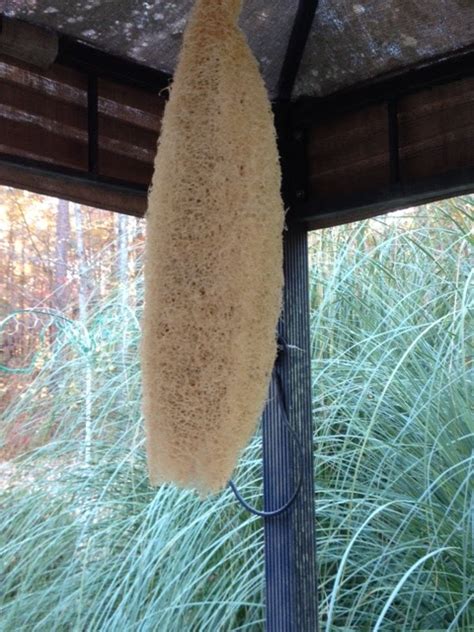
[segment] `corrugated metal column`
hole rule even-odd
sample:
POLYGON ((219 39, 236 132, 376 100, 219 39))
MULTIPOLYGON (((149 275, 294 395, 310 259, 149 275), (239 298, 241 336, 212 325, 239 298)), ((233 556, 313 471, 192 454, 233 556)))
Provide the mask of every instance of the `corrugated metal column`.
POLYGON ((291 496, 298 481, 299 471, 303 473, 302 487, 293 505, 281 515, 265 519, 266 617, 266 632, 314 632, 318 631, 317 614, 317 586, 315 552, 315 536, 312 426, 309 336, 309 308, 307 234, 304 228, 290 227, 285 234, 285 279, 284 308, 279 330, 289 346, 279 361, 289 421, 297 435, 302 449, 300 454, 291 435, 282 423, 274 383, 271 390, 269 402, 263 420, 264 495, 266 511, 283 505, 291 496))
POLYGON ((296 435, 300 450, 295 444, 295 440, 282 422, 281 413, 274 382, 271 387, 269 402, 263 417, 263 462, 265 510, 270 511, 283 506, 291 497, 302 474, 301 486, 298 496, 288 510, 277 516, 265 518, 266 632, 318 632, 318 621, 316 558, 316 537, 314 507, 313 450, 309 302, 307 230, 296 219, 294 210, 305 197, 307 163, 305 135, 293 125, 291 98, 300 63, 319 0, 300 0, 279 81, 279 99, 275 106, 275 120, 278 137, 283 178, 283 194, 286 206, 290 208, 287 218, 288 227, 284 234, 284 264, 285 284, 282 316, 280 322, 280 334, 287 344, 287 348, 278 360, 288 420, 296 435))

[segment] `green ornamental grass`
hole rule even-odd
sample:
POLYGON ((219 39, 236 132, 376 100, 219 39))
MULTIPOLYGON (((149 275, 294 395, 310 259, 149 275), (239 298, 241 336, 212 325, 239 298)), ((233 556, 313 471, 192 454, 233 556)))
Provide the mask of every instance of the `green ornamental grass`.
MULTIPOLYGON (((472 467, 473 429, 470 373, 472 361, 469 314, 471 274, 469 231, 474 200, 473 195, 310 235, 310 257, 315 473, 321 622, 324 632, 395 631, 470 631, 474 626, 472 595, 472 467)), ((263 630, 263 533, 261 521, 242 510, 228 490, 205 501, 167 485, 154 491, 147 482, 141 417, 138 354, 142 276, 130 281, 129 293, 138 299, 124 304, 123 292, 112 294, 107 302, 90 307, 85 324, 47 312, 36 315, 47 329, 53 322, 58 331, 53 344, 39 354, 29 382, 3 413, 1 429, 5 442, 21 420, 21 433, 28 438, 28 449, 0 465, 1 507, 0 554, 0 627, 2 631, 209 631, 263 630)), ((236 480, 245 496, 258 506, 261 501, 261 443, 258 434, 242 456, 236 480)))

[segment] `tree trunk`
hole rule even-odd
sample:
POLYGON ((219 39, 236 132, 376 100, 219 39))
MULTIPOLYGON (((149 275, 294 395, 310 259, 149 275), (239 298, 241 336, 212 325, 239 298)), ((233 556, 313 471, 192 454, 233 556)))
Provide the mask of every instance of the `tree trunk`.
POLYGON ((118 268, 117 273, 119 288, 120 303, 123 310, 127 302, 128 278, 128 216, 119 213, 117 224, 118 250, 118 268))
MULTIPOLYGON (((14 266, 15 258, 15 225, 13 215, 11 210, 8 206, 7 217, 9 225, 8 250, 7 271, 7 279, 5 296, 9 304, 9 311, 19 306, 17 304, 18 297, 17 294, 17 288, 15 282, 14 266)), ((14 355, 15 351, 15 336, 11 326, 7 328, 2 351, 2 360, 6 365, 14 355)))
POLYGON ((57 310, 62 313, 66 311, 68 303, 68 297, 67 276, 68 256, 70 237, 69 203, 64 200, 58 200, 56 227, 55 262, 54 293, 55 298, 54 303, 57 310))
MULTIPOLYGON (((76 237, 76 244, 79 272, 79 286, 78 291, 79 313, 79 320, 82 326, 85 338, 87 331, 87 307, 90 294, 90 290, 84 244, 81 209, 79 205, 74 205, 74 217, 76 237)), ((88 341, 84 340, 84 345, 87 349, 83 351, 84 367, 84 430, 85 434, 84 441, 84 462, 87 467, 91 462, 92 436, 92 364, 91 351, 88 347, 88 341)))

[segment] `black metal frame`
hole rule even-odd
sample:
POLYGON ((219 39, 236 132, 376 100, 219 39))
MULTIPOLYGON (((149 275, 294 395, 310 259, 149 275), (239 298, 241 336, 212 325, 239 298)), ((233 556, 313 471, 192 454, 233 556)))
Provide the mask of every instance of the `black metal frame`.
POLYGON ((284 102, 289 101, 292 97, 293 89, 309 35, 312 27, 313 20, 319 4, 319 0, 300 0, 297 9, 284 60, 281 68, 277 90, 277 99, 284 102))
POLYGON ((263 418, 263 457, 264 503, 266 511, 282 505, 291 495, 297 482, 301 482, 298 496, 287 511, 275 517, 266 518, 264 524, 265 540, 266 618, 265 629, 269 632, 318 632, 317 574, 316 563, 316 538, 314 504, 312 397, 310 369, 310 340, 307 231, 299 224, 289 225, 284 237, 284 264, 285 286, 280 330, 288 343, 288 350, 281 359, 281 373, 289 421, 299 443, 299 447, 281 422, 281 412, 275 392, 271 389, 263 418))
POLYGON ((304 139, 291 131, 291 94, 319 0, 300 0, 278 84, 278 98, 274 108, 283 177, 282 189, 285 205, 289 210, 287 216, 287 229, 284 236, 284 273, 285 279, 282 314, 279 325, 281 337, 287 341, 288 351, 282 358, 281 372, 289 422, 299 443, 300 450, 296 450, 294 438, 287 432, 280 419, 281 412, 272 390, 263 418, 263 469, 265 510, 270 510, 284 503, 295 488, 297 481, 301 483, 299 494, 286 513, 265 519, 264 526, 265 539, 266 617, 265 629, 269 632, 315 632, 319 629, 318 616, 316 556, 316 531, 314 507, 313 443, 311 380, 307 230, 295 220, 293 208, 300 196, 303 183, 299 175, 304 173, 304 139))
POLYGON ((323 99, 302 99, 294 105, 289 103, 295 79, 318 1, 300 2, 279 84, 281 92, 274 108, 283 174, 283 192, 288 211, 288 227, 284 240, 285 287, 280 332, 294 350, 293 356, 287 357, 282 371, 288 408, 288 417, 303 449, 303 463, 297 463, 293 440, 284 429, 279 418, 280 412, 272 391, 264 414, 263 427, 265 510, 282 505, 290 495, 301 467, 303 471, 301 495, 284 515, 265 519, 266 610, 266 631, 271 632, 315 632, 319 629, 318 614, 316 556, 316 530, 314 509, 313 442, 311 380, 307 229, 338 224, 401 207, 409 203, 422 202, 474 190, 474 168, 451 174, 410 187, 401 184, 398 118, 398 99, 402 96, 430 86, 470 76, 474 69, 474 51, 470 49, 451 59, 438 60, 436 68, 426 66, 372 85, 364 86, 323 99), (356 109, 373 102, 386 102, 388 115, 390 187, 376 199, 355 198, 339 209, 325 209, 324 215, 306 201, 307 178, 306 139, 308 126, 324 114, 356 109))

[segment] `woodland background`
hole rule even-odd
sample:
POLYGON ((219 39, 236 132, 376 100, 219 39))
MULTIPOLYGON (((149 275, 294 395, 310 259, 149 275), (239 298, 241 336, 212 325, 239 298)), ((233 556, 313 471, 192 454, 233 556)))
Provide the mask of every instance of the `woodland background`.
MULTIPOLYGON (((0 186, 0 320, 2 320, 0 360, 6 369, 0 373, 1 410, 19 394, 54 351, 55 338, 68 324, 68 319, 85 324, 89 314, 99 307, 102 301, 120 288, 122 302, 131 308, 136 306, 135 280, 138 274, 144 239, 144 220, 78 205, 65 201, 0 186)), ((15 455, 18 441, 20 450, 24 449, 29 441, 26 437, 16 438, 14 432, 2 450, 15 455)))

